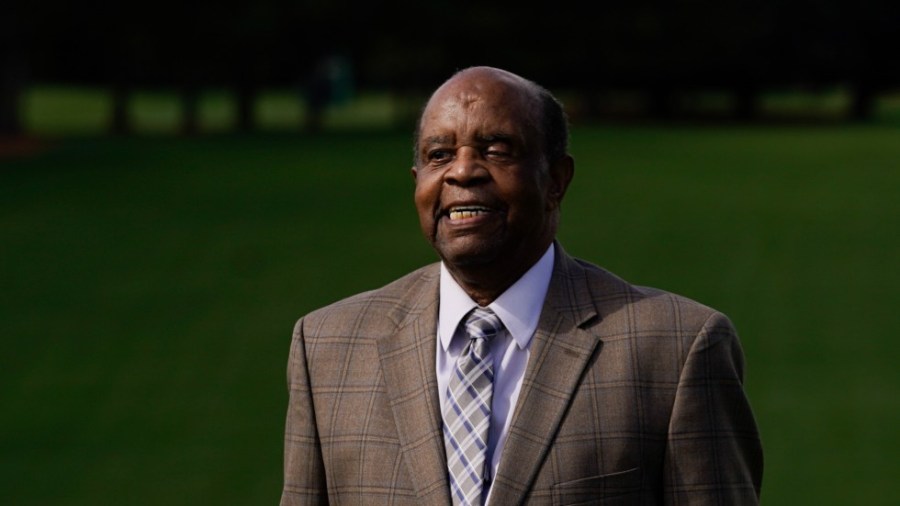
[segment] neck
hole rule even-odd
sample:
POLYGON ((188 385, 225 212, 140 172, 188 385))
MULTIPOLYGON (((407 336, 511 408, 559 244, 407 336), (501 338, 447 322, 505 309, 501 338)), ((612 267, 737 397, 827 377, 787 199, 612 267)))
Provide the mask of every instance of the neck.
POLYGON ((508 278, 498 278, 494 276, 486 276, 481 273, 474 272, 470 269, 461 270, 447 264, 447 269, 462 289, 480 306, 485 307, 495 300, 512 285, 524 272, 518 274, 517 276, 508 278))
POLYGON ((514 284, 530 269, 535 265, 546 252, 546 247, 525 262, 521 262, 519 266, 511 266, 508 261, 505 265, 498 265, 494 263, 478 265, 454 265, 448 262, 444 262, 447 269, 462 289, 480 306, 485 307, 495 300, 514 284))

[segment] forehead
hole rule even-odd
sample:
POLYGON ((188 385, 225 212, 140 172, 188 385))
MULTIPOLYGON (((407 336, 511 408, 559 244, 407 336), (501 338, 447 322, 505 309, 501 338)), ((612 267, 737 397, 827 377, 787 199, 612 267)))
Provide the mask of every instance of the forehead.
POLYGON ((526 138, 532 134, 537 124, 536 117, 536 102, 523 85, 507 80, 480 76, 474 77, 464 76, 449 81, 436 91, 429 101, 422 115, 421 135, 425 137, 432 135, 449 135, 460 136, 502 133, 526 138))

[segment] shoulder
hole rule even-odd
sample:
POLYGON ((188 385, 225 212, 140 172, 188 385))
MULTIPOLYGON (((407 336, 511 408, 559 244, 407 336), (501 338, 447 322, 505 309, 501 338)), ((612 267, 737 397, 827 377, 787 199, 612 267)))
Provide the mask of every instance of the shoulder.
POLYGON ((351 296, 315 310, 304 316, 297 323, 297 330, 307 335, 350 335, 364 337, 368 334, 381 334, 387 329, 394 329, 401 325, 404 320, 430 303, 436 303, 438 291, 439 271, 439 264, 435 263, 416 270, 382 287, 351 296))
MULTIPOLYGON (((583 328, 607 344, 607 356, 619 356, 623 362, 634 361, 642 371, 654 370, 653 375, 680 374, 681 367, 687 364, 690 356, 704 357, 706 366, 724 368, 741 378, 743 363, 742 350, 738 334, 729 318, 721 312, 705 304, 679 294, 657 288, 632 284, 602 268, 584 261, 574 259, 582 273, 585 289, 590 293, 589 299, 596 311, 594 318, 586 322, 583 328)), ((667 377, 666 381, 675 381, 675 376, 667 377)))
POLYGON ((727 316, 712 307, 680 294, 658 288, 633 284, 603 268, 584 260, 572 258, 584 277, 585 286, 599 312, 605 319, 625 325, 657 331, 673 330, 690 334, 696 334, 707 328, 714 329, 718 328, 731 329, 732 325, 727 316))

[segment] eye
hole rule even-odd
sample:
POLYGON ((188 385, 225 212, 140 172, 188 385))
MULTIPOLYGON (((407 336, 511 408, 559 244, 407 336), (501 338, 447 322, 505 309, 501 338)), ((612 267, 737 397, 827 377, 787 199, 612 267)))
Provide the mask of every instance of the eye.
POLYGON ((512 155, 511 151, 507 147, 503 146, 491 146, 485 150, 485 156, 496 159, 506 159, 511 157, 512 155))
POLYGON ((442 149, 436 149, 428 152, 426 157, 429 162, 440 163, 448 160, 452 158, 452 154, 450 150, 442 149))

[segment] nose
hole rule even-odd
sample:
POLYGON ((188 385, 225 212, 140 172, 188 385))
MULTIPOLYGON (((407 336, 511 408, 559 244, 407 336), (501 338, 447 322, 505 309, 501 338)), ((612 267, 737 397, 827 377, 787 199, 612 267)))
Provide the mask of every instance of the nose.
POLYGON ((445 181, 450 184, 465 186, 475 185, 483 182, 489 180, 490 174, 484 164, 479 150, 468 146, 463 146, 458 149, 455 158, 452 163, 452 167, 445 173, 445 181))

